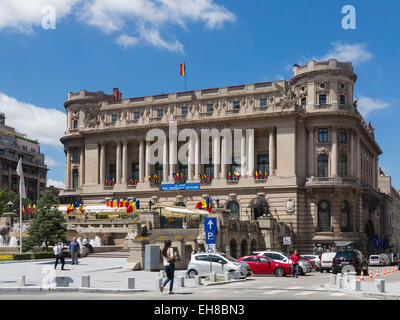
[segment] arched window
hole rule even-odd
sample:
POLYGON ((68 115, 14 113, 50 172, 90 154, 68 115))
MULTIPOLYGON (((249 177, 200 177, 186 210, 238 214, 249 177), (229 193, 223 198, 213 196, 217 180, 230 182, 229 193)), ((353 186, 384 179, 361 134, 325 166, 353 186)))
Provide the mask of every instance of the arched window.
POLYGON ((248 254, 247 252, 248 250, 248 245, 246 240, 242 240, 241 245, 241 256, 244 256, 248 254))
POLYGON ((230 218, 239 219, 240 213, 240 208, 239 204, 235 201, 231 201, 227 204, 226 209, 229 210, 229 216, 230 218))
POLYGON ((347 177, 347 156, 345 155, 341 155, 339 159, 339 176, 342 177, 347 177))
POLYGON ((328 156, 325 154, 320 154, 318 157, 318 177, 328 177, 328 156))
POLYGON ((78 169, 74 169, 72 173, 72 186, 74 189, 78 188, 78 183, 79 173, 78 169))
POLYGON ((257 250, 257 242, 254 238, 251 242, 251 253, 254 253, 252 252, 257 250))
POLYGON ((237 243, 235 239, 232 239, 230 242, 230 256, 234 257, 232 258, 237 258, 237 243))
POLYGON ((341 232, 351 232, 350 219, 350 215, 348 202, 347 201, 343 201, 341 204, 341 221, 340 219, 341 232))
POLYGON ((318 207, 318 231, 321 232, 327 232, 331 231, 331 210, 329 201, 325 200, 323 200, 319 202, 318 207))

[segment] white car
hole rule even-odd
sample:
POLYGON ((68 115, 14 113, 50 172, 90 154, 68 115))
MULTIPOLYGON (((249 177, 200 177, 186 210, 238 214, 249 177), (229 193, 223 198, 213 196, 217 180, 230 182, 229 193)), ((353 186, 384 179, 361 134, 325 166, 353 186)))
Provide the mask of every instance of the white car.
POLYGON ((316 270, 319 271, 321 267, 321 260, 319 256, 317 255, 310 254, 308 255, 302 255, 302 256, 304 259, 313 261, 315 265, 316 270))
MULTIPOLYGON (((293 262, 287 254, 282 252, 268 251, 256 251, 252 254, 265 256, 272 260, 279 262, 284 263, 292 264, 293 262)), ((307 262, 303 260, 299 261, 300 270, 300 274, 303 275, 309 272, 311 272, 311 265, 307 262)))
POLYGON ((199 253, 197 254, 192 254, 191 259, 189 262, 187 269, 187 274, 189 278, 195 278, 196 275, 199 275, 203 277, 210 275, 210 259, 211 263, 212 272, 214 272, 218 275, 224 276, 225 272, 229 272, 232 279, 235 271, 239 271, 239 275, 242 279, 251 274, 251 270, 250 266, 246 263, 240 262, 233 258, 224 254, 212 253, 214 254, 199 253))
POLYGON ((321 258, 321 263, 320 270, 321 274, 325 269, 328 273, 332 268, 332 263, 334 258, 336 254, 336 252, 329 252, 327 253, 322 253, 321 258))
POLYGON ((383 261, 385 263, 383 264, 384 266, 389 265, 390 265, 390 261, 388 256, 386 256, 388 255, 383 253, 378 255, 383 261))
POLYGON ((385 262, 384 262, 383 258, 378 255, 370 255, 368 263, 371 266, 380 266, 384 265, 385 262))

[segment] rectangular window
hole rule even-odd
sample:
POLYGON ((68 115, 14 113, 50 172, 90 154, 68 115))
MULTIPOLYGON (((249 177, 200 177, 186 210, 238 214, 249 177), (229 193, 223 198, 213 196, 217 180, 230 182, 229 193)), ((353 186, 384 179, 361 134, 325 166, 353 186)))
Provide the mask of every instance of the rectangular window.
POLYGON ((327 104, 327 95, 325 94, 320 94, 319 97, 319 103, 320 105, 324 105, 327 104))
POLYGON ((260 107, 266 107, 267 105, 267 99, 263 98, 264 99, 260 99, 260 107))
POLYGON ((36 149, 35 148, 31 148, 31 152, 34 153, 36 153, 36 149))
POLYGON ((2 163, 2 168, 4 169, 8 169, 9 166, 8 163, 2 163))
POLYGON ((347 130, 345 129, 339 129, 339 143, 347 143, 347 130))
POLYGON ((72 149, 72 160, 75 161, 79 161, 79 148, 76 147, 72 149))
POLYGON ((140 117, 140 113, 138 112, 134 112, 134 120, 138 120, 140 117))
POLYGON ((9 180, 8 176, 4 175, 2 177, 2 184, 8 184, 9 180))
POLYGON ((163 116, 163 109, 158 109, 157 112, 157 116, 158 118, 162 118, 163 116))
POLYGON ((131 176, 132 180, 138 180, 139 178, 139 163, 132 163, 131 166, 131 176))
POLYGON ((182 106, 181 110, 181 114, 184 116, 188 114, 188 106, 182 106))
POLYGON ((257 156, 257 166, 256 171, 257 169, 257 174, 258 176, 261 170, 261 176, 262 178, 266 178, 265 175, 266 172, 268 176, 269 174, 269 156, 266 154, 260 154, 258 155, 257 156))
POLYGON ((211 113, 209 112, 213 112, 213 104, 207 104, 207 111, 205 112, 211 113))
POLYGON ((344 105, 346 103, 345 99, 346 101, 345 96, 346 95, 340 95, 340 104, 344 105))
POLYGON ((327 143, 328 141, 328 129, 326 128, 319 128, 318 131, 318 142, 321 143, 327 143))
POLYGON ((240 108, 240 101, 234 101, 233 104, 233 110, 239 110, 240 108))
POLYGON ((214 167, 212 159, 210 158, 209 162, 208 164, 204 164, 204 173, 205 175, 210 177, 210 179, 211 181, 214 177, 214 167))
POLYGON ((301 104, 302 106, 306 106, 307 99, 304 97, 301 99, 301 104))
POLYGON ((73 120, 73 129, 77 129, 78 127, 78 120, 73 120))
POLYGON ((158 176, 159 180, 155 180, 161 182, 163 179, 163 164, 161 164, 157 162, 154 167, 155 173, 158 176))
POLYGON ((110 164, 109 167, 109 179, 112 180, 114 178, 116 181, 116 164, 110 164))
POLYGON ((11 184, 17 184, 17 178, 16 177, 12 177, 11 180, 11 184))
POLYGON ((116 122, 117 120, 117 115, 116 114, 112 114, 112 122, 116 122))
POLYGON ((4 154, 4 149, 0 149, 0 154, 4 154))
POLYGON ((22 146, 22 150, 26 150, 27 152, 27 146, 23 145, 22 146))
POLYGON ((39 174, 41 178, 44 178, 45 176, 45 172, 41 171, 40 172, 39 174))

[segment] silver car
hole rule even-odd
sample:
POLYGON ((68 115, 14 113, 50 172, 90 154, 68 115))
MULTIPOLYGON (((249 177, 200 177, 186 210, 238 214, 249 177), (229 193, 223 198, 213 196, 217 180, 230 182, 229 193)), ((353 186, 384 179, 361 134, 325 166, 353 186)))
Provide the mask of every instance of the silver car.
POLYGON ((233 258, 224 254, 215 253, 211 254, 201 253, 196 254, 192 254, 191 259, 188 265, 187 270, 187 274, 189 278, 195 278, 196 275, 205 276, 210 276, 210 261, 211 263, 211 270, 218 275, 224 275, 225 272, 229 272, 232 279, 235 271, 239 271, 240 278, 244 278, 250 274, 251 274, 251 270, 248 264, 240 262, 233 258))

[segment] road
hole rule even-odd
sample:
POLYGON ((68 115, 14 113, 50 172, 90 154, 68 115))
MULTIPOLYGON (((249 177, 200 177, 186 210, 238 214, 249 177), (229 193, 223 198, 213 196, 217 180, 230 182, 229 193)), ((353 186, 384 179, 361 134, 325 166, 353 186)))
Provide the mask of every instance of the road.
POLYGON ((352 300, 367 299, 349 295, 345 293, 328 291, 320 286, 329 282, 330 274, 315 272, 298 278, 286 277, 278 278, 273 276, 261 277, 256 277, 249 281, 221 285, 191 288, 174 288, 176 295, 168 295, 166 289, 162 295, 159 291, 129 294, 108 294, 68 292, 56 292, 36 294, 30 293, 24 293, 0 294, 0 300, 17 299, 23 299, 46 300, 50 299, 57 300, 82 299, 95 300, 99 299, 104 300, 114 299, 133 300, 224 300, 329 300, 352 300))

